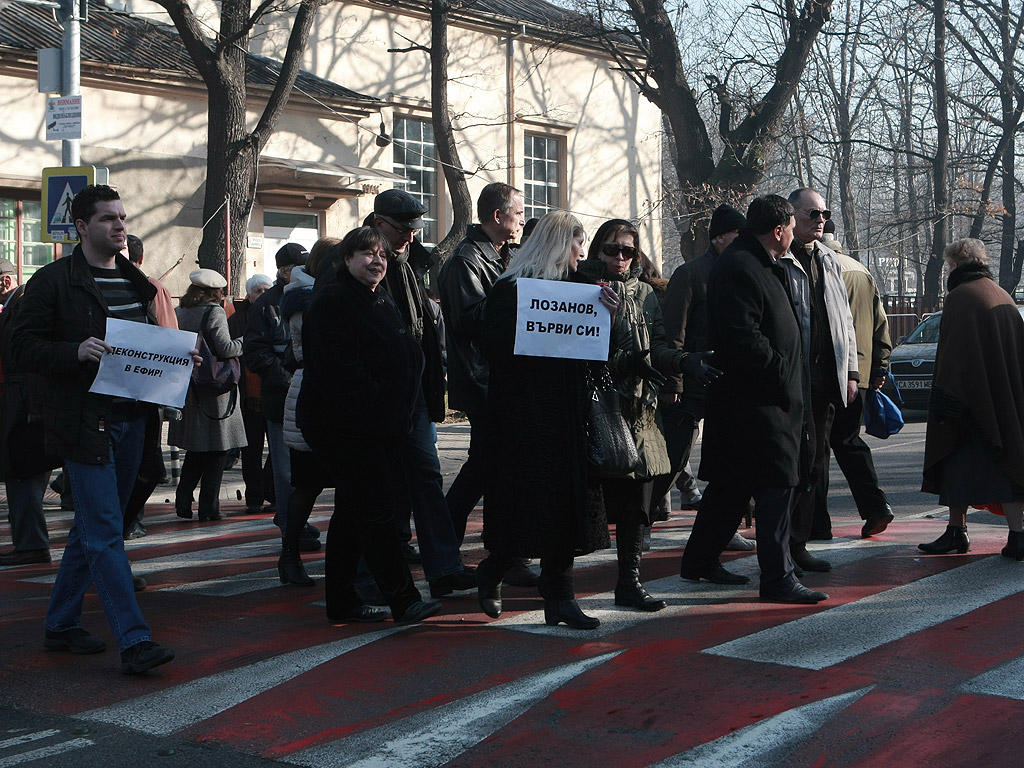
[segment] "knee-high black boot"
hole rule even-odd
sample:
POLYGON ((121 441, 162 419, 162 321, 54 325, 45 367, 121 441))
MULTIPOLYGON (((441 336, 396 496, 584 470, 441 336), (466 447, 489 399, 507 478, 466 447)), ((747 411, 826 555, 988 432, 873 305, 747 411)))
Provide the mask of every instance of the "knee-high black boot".
POLYGON ((662 610, 667 606, 667 602, 652 597, 645 589, 640 580, 640 567, 643 539, 643 525, 639 522, 634 523, 619 523, 616 527, 616 541, 618 565, 618 579, 615 589, 615 605, 635 608, 639 610, 651 612, 662 610))

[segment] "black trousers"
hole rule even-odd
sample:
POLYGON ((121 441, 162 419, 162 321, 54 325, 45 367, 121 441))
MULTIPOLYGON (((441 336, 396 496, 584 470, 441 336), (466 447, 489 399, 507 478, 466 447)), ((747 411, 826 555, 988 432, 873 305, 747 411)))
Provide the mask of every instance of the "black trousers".
MULTIPOLYGON (((888 505, 887 497, 880 488, 870 449, 861 436, 865 391, 859 388, 857 398, 844 409, 837 409, 825 450, 830 449, 847 481, 861 518, 866 520, 870 517, 884 513, 888 505)), ((827 499, 829 484, 828 472, 824 471, 816 488, 815 522, 828 520, 827 499)))
POLYGON ((219 496, 223 476, 226 451, 211 451, 207 452, 187 451, 182 466, 175 498, 175 509, 186 510, 191 508, 193 490, 199 485, 198 513, 203 517, 216 514, 219 510, 219 496))
POLYGON ((325 553, 326 612, 328 617, 340 617, 361 604, 353 586, 361 554, 364 558, 378 586, 387 599, 395 617, 401 617, 409 606, 421 599, 403 555, 393 516, 393 506, 390 491, 392 469, 396 460, 389 450, 385 457, 378 451, 359 447, 331 457, 328 464, 339 479, 334 512, 329 525, 325 553))
MULTIPOLYGON (((575 598, 573 579, 573 555, 540 557, 541 572, 538 585, 538 591, 545 600, 567 600, 575 598)), ((492 551, 489 555, 479 566, 491 579, 500 582, 518 559, 516 556, 505 553, 496 553, 492 551)))
POLYGON ((733 483, 710 482, 704 492, 703 499, 682 557, 681 568, 682 573, 702 573, 719 566, 721 556, 746 512, 749 499, 754 498, 757 513, 756 534, 757 550, 756 554, 761 572, 760 589, 770 591, 782 587, 784 583, 792 579, 793 565, 789 547, 791 514, 795 493, 794 488, 753 488, 741 481, 733 483))
POLYGON ((471 427, 471 433, 467 459, 446 494, 446 500, 458 543, 461 545, 464 539, 468 518, 483 496, 485 485, 485 466, 486 418, 482 412, 474 413, 466 413, 471 427))
POLYGON ((270 455, 268 454, 265 465, 263 459, 266 431, 266 420, 262 413, 242 408, 242 414, 247 446, 240 449, 245 502, 247 507, 260 507, 267 496, 265 490, 273 490, 273 480, 270 455))
POLYGON ((808 439, 805 447, 809 455, 804 458, 803 465, 809 467, 806 485, 798 489, 792 516, 792 543, 796 546, 806 545, 810 537, 814 514, 816 488, 822 476, 827 473, 828 447, 828 438, 836 412, 836 408, 829 396, 822 390, 814 388, 811 394, 811 408, 804 413, 808 439))

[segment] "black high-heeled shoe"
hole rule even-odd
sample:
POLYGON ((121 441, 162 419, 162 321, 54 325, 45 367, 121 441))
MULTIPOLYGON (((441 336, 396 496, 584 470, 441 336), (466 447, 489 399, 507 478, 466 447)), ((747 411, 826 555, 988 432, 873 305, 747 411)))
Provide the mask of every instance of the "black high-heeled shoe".
POLYGON ((544 605, 545 624, 552 626, 563 623, 574 629, 592 630, 600 626, 600 620, 595 617, 588 616, 583 613, 575 599, 555 600, 545 598, 544 605))
POLYGON ((964 554, 968 552, 970 545, 970 541, 966 526, 959 526, 947 525, 945 531, 939 538, 932 542, 919 544, 918 548, 922 551, 931 554, 945 554, 955 551, 959 554, 964 554))
POLYGON ((278 570, 279 578, 282 584, 292 584, 300 586, 311 586, 315 584, 315 580, 310 577, 306 572, 303 564, 297 552, 282 552, 278 562, 278 570))
POLYGON ((1009 531, 1006 545, 1001 551, 1002 556, 1019 561, 1024 561, 1024 532, 1009 531))

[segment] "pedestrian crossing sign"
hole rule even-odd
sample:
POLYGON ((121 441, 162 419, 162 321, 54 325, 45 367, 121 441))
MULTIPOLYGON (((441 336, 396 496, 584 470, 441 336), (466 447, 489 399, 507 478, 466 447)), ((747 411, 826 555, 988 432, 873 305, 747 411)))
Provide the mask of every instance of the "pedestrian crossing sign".
POLYGON ((71 203, 76 194, 88 185, 96 183, 105 183, 107 172, 105 168, 97 169, 91 166, 67 167, 44 168, 42 174, 42 206, 45 216, 41 235, 44 242, 59 243, 73 243, 78 241, 78 235, 71 212, 71 203))

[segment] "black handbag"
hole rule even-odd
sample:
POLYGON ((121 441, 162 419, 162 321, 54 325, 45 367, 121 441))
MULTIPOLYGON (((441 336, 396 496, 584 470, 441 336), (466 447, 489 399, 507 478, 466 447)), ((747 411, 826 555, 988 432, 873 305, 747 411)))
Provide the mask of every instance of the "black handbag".
POLYGON ((587 369, 588 400, 587 407, 587 458, 593 473, 602 478, 619 478, 628 476, 641 468, 641 461, 633 435, 620 410, 619 394, 615 389, 606 365, 596 377, 587 369))

